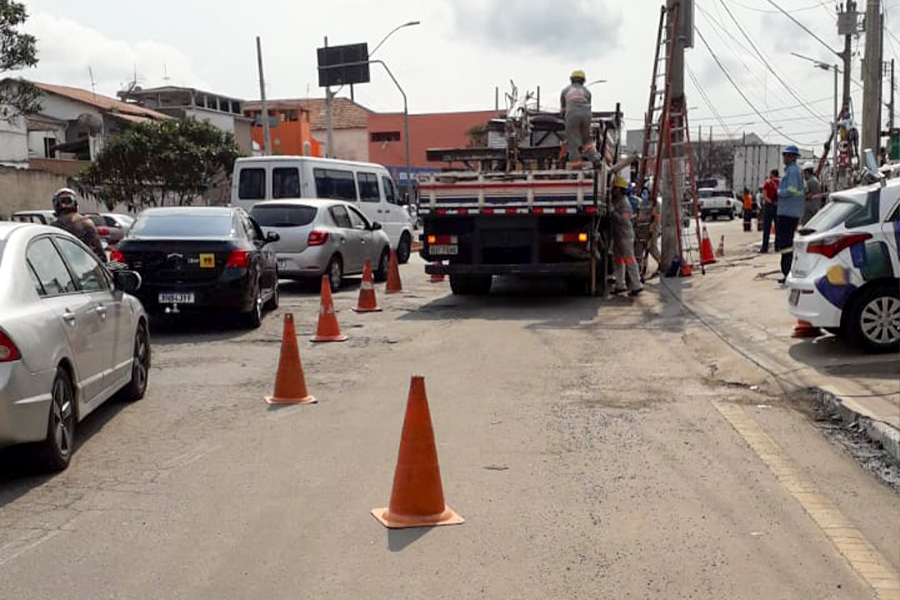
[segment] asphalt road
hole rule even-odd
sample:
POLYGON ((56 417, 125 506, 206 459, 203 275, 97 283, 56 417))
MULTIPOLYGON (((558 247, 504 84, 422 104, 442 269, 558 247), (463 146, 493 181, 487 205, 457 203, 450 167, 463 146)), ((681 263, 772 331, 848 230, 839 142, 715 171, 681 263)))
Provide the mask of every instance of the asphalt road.
POLYGON ((315 328, 319 298, 309 287, 284 286, 280 311, 267 315, 262 329, 249 333, 198 320, 154 327, 154 361, 147 398, 133 405, 111 403, 80 425, 80 446, 68 471, 52 477, 30 474, 20 452, 0 452, 0 599, 95 598, 482 598, 839 599, 900 598, 900 498, 820 434, 801 399, 781 394, 756 367, 716 336, 655 283, 637 300, 567 297, 553 287, 503 280, 500 292, 485 298, 454 298, 447 284, 430 284, 416 258, 401 270, 407 292, 387 298, 377 286, 384 313, 355 314, 356 283, 336 295, 338 317, 349 342, 316 346, 306 341, 315 328), (447 502, 467 520, 461 526, 388 532, 368 512, 388 502, 408 386, 411 374, 425 375, 447 502), (321 400, 315 405, 270 409, 262 398, 272 392, 284 311, 295 313, 308 389, 321 400))

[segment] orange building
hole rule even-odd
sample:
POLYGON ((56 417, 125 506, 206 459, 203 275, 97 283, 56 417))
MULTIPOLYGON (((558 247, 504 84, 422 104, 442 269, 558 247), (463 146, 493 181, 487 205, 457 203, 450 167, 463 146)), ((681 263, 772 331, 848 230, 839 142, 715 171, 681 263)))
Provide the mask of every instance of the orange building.
MULTIPOLYGON (((303 155, 320 157, 324 155, 322 146, 312 135, 309 111, 301 106, 295 101, 275 101, 267 102, 267 109, 270 121, 271 155, 303 155)), ((261 106, 259 102, 244 102, 244 115, 253 120, 251 135, 254 146, 261 151, 264 146, 263 139, 263 128, 261 118, 261 106)))
MULTIPOLYGON (((417 173, 439 171, 443 165, 427 161, 426 151, 431 148, 465 147, 470 144, 470 129, 483 127, 498 115, 498 111, 470 111, 470 112, 415 114, 409 115, 410 137, 410 163, 413 176, 417 173)), ((389 168, 401 186, 405 185, 405 164, 404 117, 402 113, 370 113, 368 120, 369 144, 369 161, 383 165, 389 168)))

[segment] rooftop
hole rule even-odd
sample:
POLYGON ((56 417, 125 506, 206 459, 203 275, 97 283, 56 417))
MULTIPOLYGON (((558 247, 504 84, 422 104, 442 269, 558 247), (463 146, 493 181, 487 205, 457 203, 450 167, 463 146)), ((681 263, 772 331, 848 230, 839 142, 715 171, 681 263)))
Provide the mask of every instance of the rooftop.
POLYGON ((101 110, 144 118, 145 119, 162 120, 171 118, 159 112, 148 109, 86 90, 71 87, 47 84, 38 82, 31 82, 45 93, 53 94, 92 106, 101 110))
MULTIPOLYGON (((372 111, 346 98, 334 98, 332 106, 332 129, 365 129, 368 125, 368 117, 372 111)), ((311 130, 326 130, 325 107, 326 103, 324 98, 309 98, 307 99, 276 99, 267 101, 267 106, 278 110, 305 109, 310 113, 311 130)), ((260 101, 249 101, 244 103, 244 111, 259 111, 261 106, 260 101)))

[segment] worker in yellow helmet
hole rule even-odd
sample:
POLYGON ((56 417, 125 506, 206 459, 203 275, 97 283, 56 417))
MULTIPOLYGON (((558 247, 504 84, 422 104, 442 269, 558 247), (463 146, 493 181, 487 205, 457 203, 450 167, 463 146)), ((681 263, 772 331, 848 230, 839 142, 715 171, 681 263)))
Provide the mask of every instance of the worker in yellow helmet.
POLYGON ((570 85, 563 89, 560 98, 561 113, 564 117, 566 126, 566 141, 569 163, 574 168, 580 168, 582 156, 593 163, 598 168, 601 163, 600 154, 596 151, 595 144, 591 136, 591 93, 585 86, 585 73, 581 70, 574 70, 570 77, 570 85))
POLYGON ((614 176, 611 199, 613 226, 613 248, 615 283, 613 293, 618 294, 628 291, 631 296, 636 296, 642 292, 643 288, 634 250, 635 244, 635 235, 632 220, 632 205, 625 192, 630 183, 624 178, 618 174, 614 176))

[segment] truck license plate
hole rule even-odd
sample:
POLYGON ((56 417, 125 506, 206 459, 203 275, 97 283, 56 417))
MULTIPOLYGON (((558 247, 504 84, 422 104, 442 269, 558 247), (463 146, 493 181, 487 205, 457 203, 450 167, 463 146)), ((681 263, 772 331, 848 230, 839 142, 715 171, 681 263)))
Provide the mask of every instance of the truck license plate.
POLYGON ((433 245, 429 247, 430 254, 435 255, 458 255, 458 245, 433 245))
POLYGON ((194 293, 160 293, 158 297, 159 304, 193 304, 195 301, 195 297, 194 293))
POLYGON ((799 301, 800 294, 800 290, 792 290, 789 297, 789 304, 792 306, 797 306, 799 301))

